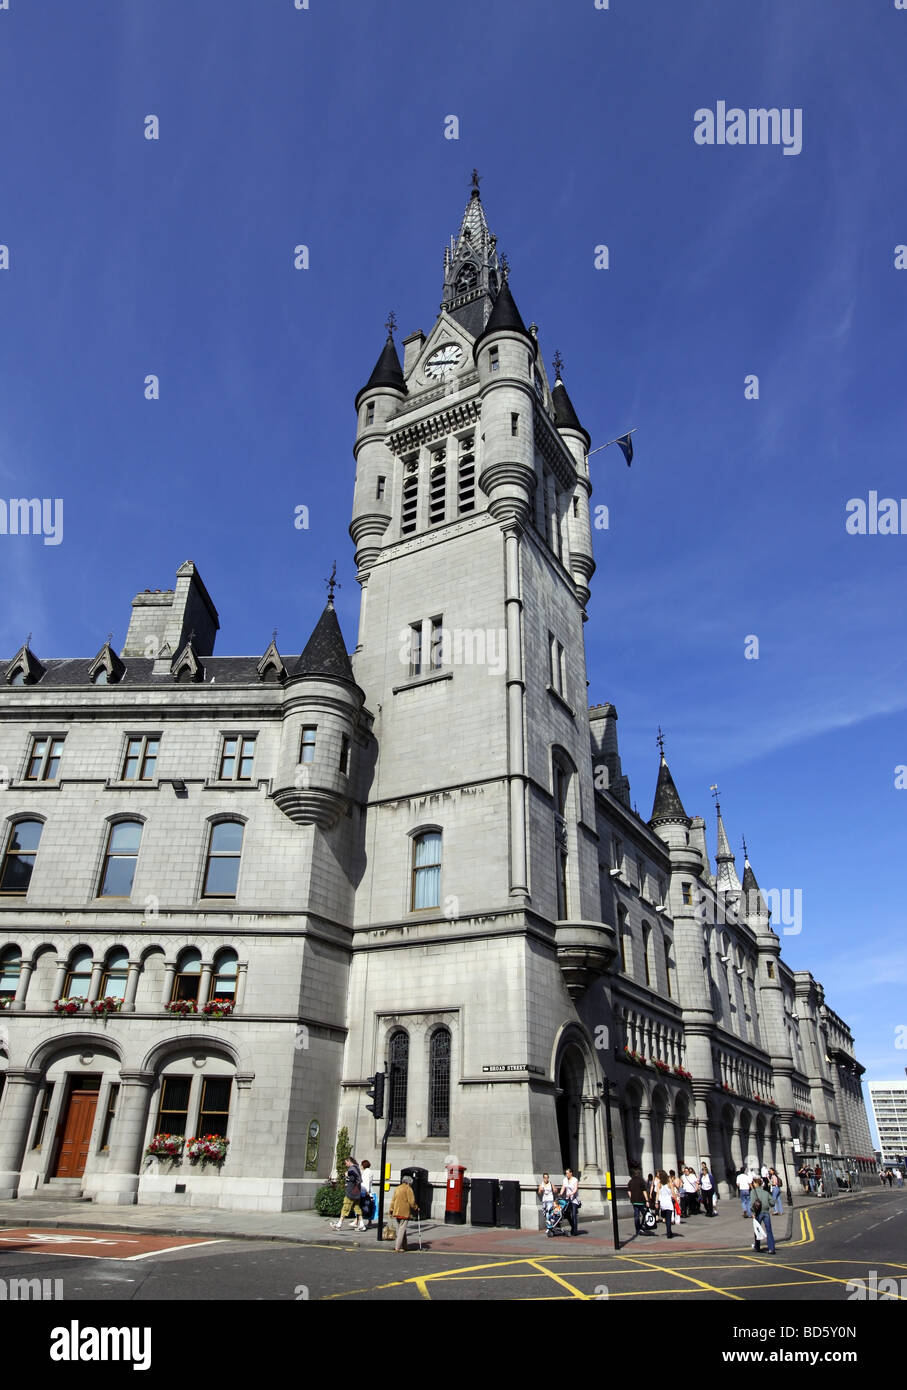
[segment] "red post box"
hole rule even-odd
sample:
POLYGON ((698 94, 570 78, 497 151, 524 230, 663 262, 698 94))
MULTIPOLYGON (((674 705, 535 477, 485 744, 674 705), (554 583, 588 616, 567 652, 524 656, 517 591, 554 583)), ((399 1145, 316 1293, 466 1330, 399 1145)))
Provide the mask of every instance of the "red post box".
POLYGON ((466 1187, 464 1176, 466 1170, 465 1166, 449 1162, 446 1166, 447 1180, 446 1187, 445 1224, 465 1224, 466 1214, 466 1187))

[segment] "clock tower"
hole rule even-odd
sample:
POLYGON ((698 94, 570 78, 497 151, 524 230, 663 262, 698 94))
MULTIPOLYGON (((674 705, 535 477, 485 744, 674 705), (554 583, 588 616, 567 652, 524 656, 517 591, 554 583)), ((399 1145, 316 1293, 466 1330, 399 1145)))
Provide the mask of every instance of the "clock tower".
POLYGON ((342 1112, 357 1154, 375 1149, 380 1129, 363 1110, 365 1079, 388 1062, 397 1069, 391 1162, 422 1166, 443 1179, 444 1159, 455 1153, 474 1175, 486 1172, 532 1184, 534 1171, 566 1164, 593 1177, 603 1166, 594 1019, 581 1020, 575 1003, 609 968, 615 954, 614 930, 602 917, 583 631, 593 562, 586 435, 558 372, 550 384, 535 331, 524 324, 487 225, 476 174, 459 233, 445 252, 442 302, 433 330, 405 338, 402 364, 393 340, 394 320, 372 375, 357 396, 356 475, 352 533, 362 600, 354 670, 372 721, 360 805, 355 934, 342 1112))

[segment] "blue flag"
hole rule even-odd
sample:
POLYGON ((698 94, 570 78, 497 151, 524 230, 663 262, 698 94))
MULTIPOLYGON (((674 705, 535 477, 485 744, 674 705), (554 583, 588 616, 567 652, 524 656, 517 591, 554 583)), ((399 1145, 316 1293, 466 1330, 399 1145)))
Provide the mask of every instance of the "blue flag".
POLYGON ((617 438, 615 442, 618 444, 625 458, 628 468, 631 464, 633 456, 633 447, 631 435, 629 433, 624 436, 617 438))

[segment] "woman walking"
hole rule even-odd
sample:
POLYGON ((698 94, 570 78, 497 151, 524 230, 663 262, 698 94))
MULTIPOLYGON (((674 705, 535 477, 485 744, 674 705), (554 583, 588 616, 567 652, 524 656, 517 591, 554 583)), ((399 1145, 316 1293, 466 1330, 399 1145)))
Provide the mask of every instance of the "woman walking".
POLYGON ((753 1249, 760 1254, 760 1243, 763 1238, 766 1242, 766 1254, 775 1255, 775 1246, 770 1213, 767 1206, 763 1206, 762 1197, 766 1195, 761 1178, 755 1177, 752 1184, 751 1201, 751 1211, 754 1233, 753 1249))
POLYGON ((560 1189, 560 1195, 567 1197, 567 1212, 571 1228, 570 1232, 571 1236, 578 1236, 577 1221, 577 1213, 579 1205, 578 1190, 578 1180, 569 1167, 565 1174, 565 1180, 560 1189))
POLYGON ((699 1183, 706 1216, 711 1217, 717 1214, 713 1211, 713 1201, 715 1193, 714 1178, 706 1163, 702 1162, 699 1183))
POLYGON ((355 1212, 356 1219, 350 1222, 350 1229, 358 1229, 363 1231, 367 1229, 363 1217, 360 1203, 362 1191, 362 1176, 361 1171, 354 1158, 350 1156, 345 1159, 346 1166, 345 1181, 345 1195, 339 1220, 330 1223, 332 1228, 338 1230, 342 1229, 342 1223, 349 1215, 351 1211, 355 1212))
POLYGON ((673 1238, 671 1226, 674 1215, 674 1190, 667 1172, 662 1169, 658 1171, 656 1182, 656 1202, 667 1228, 667 1238, 673 1238))

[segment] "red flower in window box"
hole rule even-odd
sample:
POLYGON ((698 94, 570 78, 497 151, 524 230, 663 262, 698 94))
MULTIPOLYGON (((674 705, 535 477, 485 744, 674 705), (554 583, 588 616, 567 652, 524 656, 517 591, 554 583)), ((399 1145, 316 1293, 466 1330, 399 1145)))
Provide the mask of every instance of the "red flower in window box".
POLYGON ((73 997, 69 998, 63 997, 53 1002, 54 1011, 61 1014, 71 1015, 81 1010, 87 1001, 86 997, 73 997))
POLYGON ((96 1017, 109 1015, 120 1010, 123 1002, 122 997, 116 997, 109 996, 92 1001, 91 1008, 96 1017))
POLYGON ((183 1135, 177 1135, 161 1133, 154 1136, 145 1151, 146 1156, 161 1159, 170 1159, 176 1161, 181 1159, 185 1140, 183 1135))
POLYGON ((670 1065, 659 1059, 653 1059, 654 1065, 659 1072, 665 1074, 670 1072, 670 1065))
POLYGON ((191 999, 184 1000, 172 1000, 165 1005, 165 1009, 169 1012, 182 1016, 194 1015, 199 1012, 197 1002, 191 999))
POLYGON ((216 998, 208 1001, 203 1007, 201 1011, 204 1015, 217 1018, 226 1017, 232 1014, 234 1007, 234 1002, 232 999, 220 998, 216 998))
POLYGON ((686 1081, 692 1081, 693 1078, 692 1073, 683 1068, 683 1067, 679 1065, 674 1067, 674 1074, 686 1081))
POLYGON ((211 1134, 199 1137, 191 1137, 186 1142, 186 1153, 191 1163, 200 1163, 204 1166, 209 1163, 219 1165, 223 1163, 227 1154, 227 1149, 230 1141, 222 1136, 211 1134))

